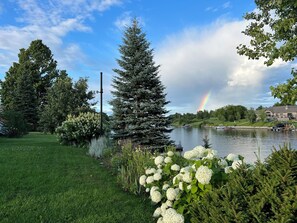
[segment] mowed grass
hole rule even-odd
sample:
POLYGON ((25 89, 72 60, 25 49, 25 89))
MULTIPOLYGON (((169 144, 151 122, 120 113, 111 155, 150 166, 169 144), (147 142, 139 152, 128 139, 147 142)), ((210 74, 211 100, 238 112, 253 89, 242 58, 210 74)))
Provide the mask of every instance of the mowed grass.
POLYGON ((39 133, 32 133, 22 138, 14 139, 0 138, 0 222, 24 222, 28 223, 35 222, 90 222, 111 223, 115 222, 124 223, 144 223, 153 222, 152 214, 154 209, 148 200, 122 191, 115 178, 107 170, 100 166, 98 161, 86 155, 86 150, 68 146, 59 145, 54 135, 46 135, 39 133))

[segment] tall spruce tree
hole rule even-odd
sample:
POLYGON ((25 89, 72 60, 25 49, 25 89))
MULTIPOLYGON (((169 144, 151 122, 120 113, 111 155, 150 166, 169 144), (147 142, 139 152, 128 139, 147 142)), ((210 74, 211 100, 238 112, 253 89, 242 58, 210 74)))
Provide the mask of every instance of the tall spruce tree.
POLYGON ((166 99, 165 88, 162 84, 158 73, 159 65, 155 65, 153 58, 153 51, 150 47, 150 43, 146 39, 146 35, 142 31, 136 19, 131 26, 124 31, 123 43, 119 48, 121 55, 121 59, 116 60, 121 68, 113 71, 118 74, 113 80, 113 86, 115 90, 112 93, 114 97, 111 102, 113 113, 113 122, 112 127, 115 139, 130 139, 135 143, 149 148, 156 149, 161 148, 171 143, 167 134, 172 130, 168 128, 170 124, 169 118, 165 115, 169 112, 165 109, 165 105, 169 103, 166 99))

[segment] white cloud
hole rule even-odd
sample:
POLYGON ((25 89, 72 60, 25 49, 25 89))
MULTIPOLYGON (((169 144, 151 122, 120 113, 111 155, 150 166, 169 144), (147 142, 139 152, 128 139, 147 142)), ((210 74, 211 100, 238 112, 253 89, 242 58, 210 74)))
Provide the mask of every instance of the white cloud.
POLYGON ((124 13, 120 16, 118 17, 114 23, 114 24, 118 29, 122 30, 124 29, 131 24, 132 21, 131 12, 126 12, 124 13))
POLYGON ((224 9, 231 8, 232 6, 230 1, 228 1, 224 3, 222 7, 224 9))
POLYGON ((101 12, 106 10, 110 8, 110 7, 115 5, 119 5, 123 2, 120 0, 103 0, 99 1, 90 1, 93 2, 89 5, 91 6, 90 9, 93 10, 97 10, 101 12))
POLYGON ((274 71, 285 64, 278 61, 274 66, 268 68, 263 64, 263 60, 257 61, 248 60, 246 57, 237 55, 236 48, 240 43, 248 43, 248 38, 241 33, 248 24, 244 21, 233 21, 229 22, 223 21, 219 21, 207 27, 186 29, 182 32, 178 34, 169 36, 160 46, 156 52, 156 62, 161 65, 160 73, 162 81, 167 88, 168 97, 173 107, 182 107, 188 109, 183 112, 195 112, 201 101, 204 95, 211 91, 211 96, 206 106, 206 109, 213 109, 230 104, 240 104, 247 105, 255 102, 263 90, 268 91, 262 88, 266 87, 265 83, 269 77, 268 73, 274 71))
MULTIPOLYGON (((61 63, 59 60, 59 65, 67 65, 76 64, 77 59, 86 57, 79 45, 72 44, 64 46, 64 37, 70 32, 76 31, 81 32, 88 32, 92 31, 91 28, 86 25, 85 20, 91 17, 91 14, 95 12, 102 12, 115 5, 121 4, 121 0, 66 0, 48 0, 44 1, 40 0, 19 0, 15 2, 15 6, 19 14, 16 20, 18 24, 14 26, 9 25, 0 27, 0 57, 1 61, 0 68, 0 73, 4 73, 13 61, 17 61, 17 55, 20 48, 27 48, 32 40, 38 39, 42 39, 45 44, 50 47, 54 54, 56 59, 61 58, 61 63), (65 52, 69 52, 73 54, 65 56, 65 52), (80 53, 75 56, 74 53, 80 53)), ((70 67, 62 67, 62 69, 67 69, 70 67)))
MULTIPOLYGON (((123 30, 127 27, 131 25, 132 21, 135 17, 131 16, 131 12, 124 12, 123 14, 118 17, 114 23, 114 24, 118 29, 123 30)), ((145 23, 143 18, 141 17, 136 17, 137 20, 142 27, 145 26, 145 23)))

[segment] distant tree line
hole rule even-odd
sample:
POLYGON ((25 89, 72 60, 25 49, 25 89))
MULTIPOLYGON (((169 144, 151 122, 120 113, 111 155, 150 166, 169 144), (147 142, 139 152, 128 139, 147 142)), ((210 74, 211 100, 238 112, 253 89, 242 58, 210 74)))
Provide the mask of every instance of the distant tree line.
POLYGON ((191 113, 183 113, 185 114, 176 113, 172 115, 170 115, 171 120, 172 118, 173 123, 177 123, 179 125, 188 124, 212 118, 216 118, 221 121, 223 122, 227 121, 231 122, 236 121, 243 119, 247 119, 248 121, 252 123, 256 122, 257 118, 259 118, 263 121, 264 121, 266 117, 265 113, 262 106, 260 106, 255 110, 252 108, 248 109, 245 107, 241 105, 228 105, 215 110, 206 111, 208 110, 199 111, 195 114, 191 113), (258 113, 258 117, 257 117, 256 113, 258 113), (264 115, 265 117, 263 117, 263 113, 264 115))

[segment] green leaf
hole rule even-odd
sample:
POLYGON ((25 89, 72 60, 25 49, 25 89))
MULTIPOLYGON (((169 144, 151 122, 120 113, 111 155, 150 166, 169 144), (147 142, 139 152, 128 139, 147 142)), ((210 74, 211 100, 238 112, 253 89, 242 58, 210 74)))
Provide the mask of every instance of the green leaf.
POLYGON ((192 185, 191 189, 191 193, 194 194, 198 191, 198 187, 196 185, 192 185))
POLYGON ((204 190, 205 185, 200 183, 198 183, 198 187, 202 190, 204 190))

